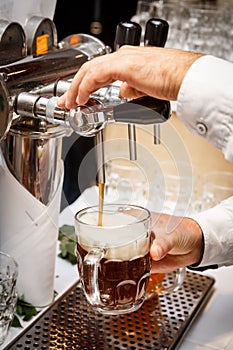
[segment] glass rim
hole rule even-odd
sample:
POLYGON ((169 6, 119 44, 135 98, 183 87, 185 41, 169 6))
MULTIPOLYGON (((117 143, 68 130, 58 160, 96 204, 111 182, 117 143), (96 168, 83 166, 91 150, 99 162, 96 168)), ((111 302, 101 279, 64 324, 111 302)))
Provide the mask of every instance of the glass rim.
MULTIPOLYGON (((15 270, 12 274, 12 275, 16 275, 17 277, 18 273, 18 270, 19 266, 17 262, 10 254, 0 251, 0 259, 1 257, 1 256, 9 259, 9 262, 10 260, 13 264, 15 268, 15 270)), ((1 273, 1 269, 0 267, 0 271, 1 273)))
MULTIPOLYGON (((115 207, 120 208, 136 209, 146 213, 146 217, 139 219, 141 218, 135 217, 138 220, 128 224, 120 225, 108 226, 108 229, 113 229, 120 228, 126 226, 132 226, 136 224, 142 223, 148 220, 151 220, 151 214, 150 210, 142 206, 134 204, 118 203, 108 203, 103 205, 103 214, 104 212, 104 208, 111 208, 115 207)), ((102 226, 100 226, 97 224, 90 224, 83 221, 78 218, 78 216, 82 214, 91 210, 93 210, 93 212, 98 212, 99 210, 99 205, 92 205, 94 206, 90 206, 83 208, 76 212, 74 217, 76 222, 80 223, 80 224, 101 229, 102 226)))

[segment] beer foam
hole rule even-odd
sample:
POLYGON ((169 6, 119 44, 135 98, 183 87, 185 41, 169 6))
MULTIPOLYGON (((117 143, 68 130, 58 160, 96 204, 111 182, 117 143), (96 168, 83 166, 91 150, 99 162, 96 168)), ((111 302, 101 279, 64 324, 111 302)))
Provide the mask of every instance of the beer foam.
POLYGON ((85 215, 85 221, 88 225, 83 228, 81 234, 78 232, 78 240, 80 245, 89 252, 93 247, 102 247, 106 248, 105 258, 107 259, 123 261, 130 260, 143 256, 149 251, 150 241, 150 232, 145 226, 143 222, 137 222, 137 218, 131 215, 117 212, 113 213, 104 213, 103 218, 103 226, 97 226, 98 214, 93 212, 85 215))

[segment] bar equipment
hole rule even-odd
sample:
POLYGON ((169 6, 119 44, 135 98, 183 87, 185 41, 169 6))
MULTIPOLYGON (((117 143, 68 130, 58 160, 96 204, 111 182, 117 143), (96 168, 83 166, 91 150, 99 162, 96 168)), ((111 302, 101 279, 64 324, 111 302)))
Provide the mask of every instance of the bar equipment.
POLYGON ((53 347, 58 349, 63 347, 93 349, 111 349, 116 350, 120 349, 151 350, 176 350, 181 345, 184 335, 191 327, 196 318, 209 299, 214 289, 214 279, 205 275, 188 271, 185 281, 181 289, 169 296, 162 295, 145 301, 142 307, 137 311, 130 314, 115 316, 105 315, 94 312, 87 302, 79 284, 75 284, 48 309, 42 313, 41 317, 28 328, 18 337, 3 349, 10 350, 13 348, 45 348, 53 347))
MULTIPOLYGON (((47 238, 42 239, 42 234, 38 228, 57 232, 59 208, 55 203, 60 203, 60 194, 63 177, 63 167, 61 163, 61 141, 64 136, 69 136, 73 130, 80 135, 87 137, 96 137, 97 143, 98 181, 101 185, 105 183, 103 139, 103 130, 108 123, 147 124, 162 123, 170 117, 170 102, 145 97, 127 102, 118 97, 114 102, 101 99, 102 90, 93 94, 87 105, 68 111, 57 106, 57 97, 62 89, 66 91, 73 76, 83 63, 95 57, 109 52, 107 47, 98 39, 86 34, 79 34, 77 44, 70 44, 70 38, 65 38, 61 44, 56 46, 56 34, 50 25, 47 36, 52 36, 52 40, 47 40, 48 52, 44 54, 37 53, 39 47, 35 46, 36 38, 31 42, 31 51, 38 54, 28 56, 16 62, 0 66, 0 94, 3 102, 0 112, 1 127, 0 132, 2 159, 2 164, 8 168, 7 176, 1 176, 1 183, 2 193, 10 209, 8 215, 4 217, 2 206, 1 225, 1 245, 13 255, 17 255, 19 245, 24 241, 29 243, 23 248, 28 251, 18 258, 21 271, 19 279, 19 289, 21 294, 25 294, 27 300, 38 306, 50 303, 53 298, 53 283, 41 283, 38 279, 33 281, 33 286, 25 286, 25 280, 32 280, 36 274, 35 269, 42 257, 45 261, 49 258, 49 264, 50 268, 38 274, 44 277, 48 271, 50 282, 54 279, 54 270, 56 239, 56 233, 51 240, 47 238), (25 204, 25 211, 18 210, 18 220, 27 223, 27 229, 41 237, 35 248, 34 239, 27 234, 23 225, 10 222, 10 218, 17 202, 12 189, 12 183, 23 191, 27 191, 34 197, 27 200, 25 204), (41 301, 37 298, 45 293, 45 288, 48 293, 41 301), (14 233, 10 239, 8 233, 9 226, 14 233), (28 269, 28 259, 36 264, 30 264, 31 270, 28 269), (48 222, 47 228, 42 225, 43 221, 48 222), (46 240, 52 246, 47 248, 46 240), (23 261, 23 256, 27 256, 27 260, 23 261), (39 289, 44 285, 43 292, 39 289)), ((40 29, 37 35, 42 36, 40 29)), ((17 190, 18 195, 22 192, 17 190)))
MULTIPOLYGON (((168 31, 169 27, 168 22, 162 19, 156 18, 152 18, 147 21, 145 29, 144 40, 144 45, 147 46, 151 46, 164 47, 167 39, 168 31)), ((154 144, 160 144, 160 125, 158 124, 154 124, 154 144)))
MULTIPOLYGON (((106 126, 110 123, 143 124, 159 124, 167 121, 170 116, 170 103, 148 97, 129 101, 125 101, 119 97, 119 86, 114 84, 94 92, 87 105, 68 111, 57 106, 57 96, 66 91, 74 74, 84 62, 97 56, 108 53, 108 49, 101 41, 88 35, 79 34, 75 45, 70 45, 70 38, 66 38, 56 47, 51 47, 46 54, 31 56, 14 63, 0 67, 0 94, 2 102, 0 106, 0 137, 1 141, 0 164, 0 188, 2 205, 0 209, 0 245, 12 249, 11 243, 13 243, 13 255, 17 254, 21 244, 23 245, 25 262, 19 261, 19 268, 21 279, 20 293, 25 292, 25 299, 38 307, 53 302, 54 261, 56 252, 58 204, 60 200, 60 192, 63 176, 61 158, 61 140, 74 131, 86 137, 100 137, 106 126), (37 275, 36 266, 43 266, 43 270, 37 275), (13 213, 17 214, 12 221, 13 213), (18 192, 24 194, 18 197, 18 192), (51 260, 46 260, 49 254, 51 260)), ((167 302, 163 297, 161 301, 163 312, 167 312, 169 319, 175 318, 170 303, 175 304, 178 320, 175 326, 158 318, 161 313, 160 305, 157 299, 148 302, 142 312, 148 319, 148 327, 143 323, 141 331, 149 335, 149 339, 157 344, 176 344, 182 338, 182 331, 177 333, 177 329, 187 329, 191 323, 189 317, 194 318, 198 308, 206 300, 213 281, 206 277, 198 277, 189 273, 187 282, 180 293, 182 303, 177 296, 173 297, 174 302, 167 302), (157 334, 151 334, 151 330, 155 320, 159 321, 157 334), (187 306, 183 307, 183 299, 187 293, 187 306), (190 292, 190 284, 194 290, 190 292), (179 309, 181 304, 182 314, 179 309)), ((103 316, 97 318, 86 305, 79 287, 75 285, 67 294, 70 299, 74 297, 79 306, 74 304, 75 310, 82 309, 81 315, 85 315, 84 333, 78 340, 88 348, 92 347, 91 341, 100 341, 95 339, 100 324, 108 324, 103 316), (90 322, 97 322, 92 328, 85 326, 90 322)), ((49 330, 47 314, 42 313, 39 323, 43 324, 43 337, 38 341, 25 335, 25 346, 47 346, 46 341, 54 343, 53 339, 48 339, 49 330)), ((123 336, 122 326, 115 323, 110 330, 104 328, 102 335, 108 334, 107 344, 117 341, 111 336, 117 329, 117 335, 123 336)), ((57 306, 63 305, 58 313, 62 318, 64 301, 60 299, 52 308, 48 308, 49 317, 57 317, 57 306)), ((141 322, 141 314, 132 315, 133 325, 141 322)), ((64 318, 60 326, 70 324, 70 319, 64 318)), ((98 152, 99 162, 104 167, 104 159, 98 152)), ((77 318, 71 324, 75 325, 84 319, 77 318)), ((75 338, 77 343, 77 332, 71 332, 75 338)), ((65 305, 65 309, 73 310, 73 307, 65 305)), ((132 342, 131 334, 125 342, 132 342)), ((146 345, 139 341, 139 349, 146 345)), ((67 340, 70 344, 69 327, 67 340)), ((17 338, 21 345, 24 340, 17 338)), ((138 341, 134 336, 133 343, 138 341)), ((99 143, 104 143, 101 137, 99 143)), ((53 337, 56 332, 53 327, 53 337)), ((69 312, 64 316, 71 316, 69 312)), ((58 320, 58 334, 60 332, 58 320)))
MULTIPOLYGON (((128 22, 123 22, 119 23, 116 30, 115 43, 115 50, 117 50, 123 45, 129 45, 138 46, 140 45, 141 31, 141 26, 137 23, 130 21, 128 22)), ((129 152, 130 160, 136 160, 137 158, 136 145, 136 129, 135 124, 128 124, 128 128, 129 148, 129 152)))
MULTIPOLYGON (((38 118, 33 118, 32 104, 28 103, 26 107, 18 112, 16 106, 21 91, 28 92, 29 97, 34 98, 34 91, 40 87, 55 81, 58 77, 67 78, 72 77, 83 63, 97 55, 106 54, 106 46, 96 38, 80 34, 80 44, 74 47, 60 48, 53 45, 56 41, 56 36, 50 40, 49 30, 46 34, 47 41, 42 46, 49 52, 41 55, 40 45, 33 47, 37 54, 28 56, 10 64, 0 66, 0 93, 1 97, 0 126, 1 149, 0 156, 0 180, 1 196, 0 215, 1 249, 12 255, 19 264, 19 276, 17 284, 19 296, 24 295, 26 300, 39 307, 50 304, 54 297, 54 279, 60 203, 64 172, 61 156, 62 144, 62 138, 71 134, 73 129, 38 118)), ((36 38, 32 35, 38 44, 38 36, 36 38)))
POLYGON ((27 56, 27 46, 25 32, 23 28, 19 23, 15 22, 10 22, 5 19, 0 19, 0 50, 1 54, 0 61, 0 65, 14 62, 23 58, 27 56))

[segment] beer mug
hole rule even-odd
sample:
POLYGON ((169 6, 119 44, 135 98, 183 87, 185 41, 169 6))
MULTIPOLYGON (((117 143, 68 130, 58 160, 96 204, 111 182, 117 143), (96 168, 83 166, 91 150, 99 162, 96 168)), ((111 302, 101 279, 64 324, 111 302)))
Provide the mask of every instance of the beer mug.
POLYGON ((98 206, 89 207, 81 210, 75 215, 75 229, 77 237, 77 246, 76 250, 78 271, 86 299, 95 310, 102 313, 114 315, 128 313, 139 309, 145 300, 150 276, 151 266, 150 248, 151 244, 151 221, 150 212, 141 206, 122 204, 107 204, 103 206, 102 226, 98 226, 98 215, 100 215, 98 206))
POLYGON ((177 291, 182 285, 185 278, 186 273, 186 269, 184 268, 179 268, 175 270, 167 273, 151 273, 151 275, 149 281, 147 293, 146 298, 148 299, 153 297, 159 294, 168 294, 177 291))

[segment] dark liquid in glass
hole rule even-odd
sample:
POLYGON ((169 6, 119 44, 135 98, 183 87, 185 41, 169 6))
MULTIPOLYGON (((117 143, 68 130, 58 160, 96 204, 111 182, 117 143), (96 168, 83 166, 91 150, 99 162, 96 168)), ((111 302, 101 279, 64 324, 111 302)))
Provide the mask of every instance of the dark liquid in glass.
MULTIPOLYGON (((145 256, 139 257, 132 260, 125 261, 113 260, 103 258, 100 262, 98 269, 98 280, 101 302, 107 307, 109 306, 119 308, 119 310, 126 305, 130 305, 132 303, 140 304, 141 303, 147 289, 150 277, 151 261, 150 253, 147 253, 145 256)), ((79 267, 79 271, 82 271, 80 267, 87 253, 78 242, 77 247, 77 262, 79 267)), ((83 264, 84 268, 81 279, 83 279, 83 283, 88 289, 88 282, 84 278, 89 274, 84 270, 89 267, 83 264)))

